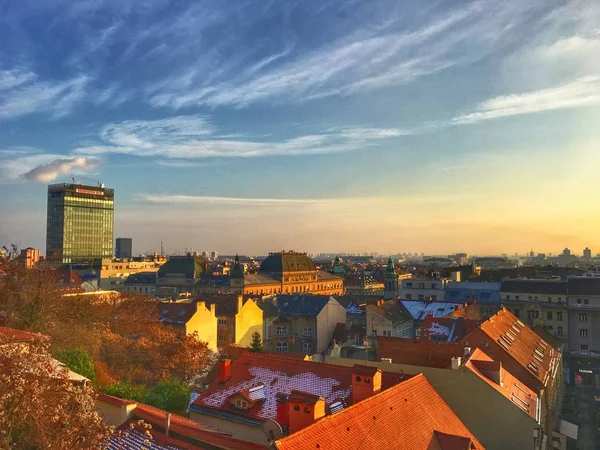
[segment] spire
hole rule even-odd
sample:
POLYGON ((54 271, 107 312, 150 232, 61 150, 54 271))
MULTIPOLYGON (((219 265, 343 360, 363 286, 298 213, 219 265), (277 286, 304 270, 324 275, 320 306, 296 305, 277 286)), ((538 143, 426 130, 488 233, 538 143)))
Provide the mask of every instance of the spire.
POLYGON ((234 267, 240 267, 240 263, 238 254, 236 254, 234 262, 234 267))
POLYGON ((391 256, 390 256, 387 263, 386 271, 386 275, 389 274, 395 274, 395 266, 391 256))
POLYGON ((344 270, 341 264, 339 256, 336 256, 332 269, 332 271, 331 273, 335 275, 343 276, 344 272, 344 270))

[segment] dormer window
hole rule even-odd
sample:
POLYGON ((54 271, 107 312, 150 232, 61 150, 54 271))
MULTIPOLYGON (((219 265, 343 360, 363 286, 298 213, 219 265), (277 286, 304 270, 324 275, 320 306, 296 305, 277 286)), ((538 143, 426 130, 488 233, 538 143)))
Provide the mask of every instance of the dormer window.
POLYGON ((309 414, 311 413, 311 409, 309 407, 305 407, 304 410, 304 412, 309 414))
POLYGON ((364 380, 365 383, 370 383, 371 381, 372 380, 368 377, 365 377, 364 380))
POLYGON ((295 411, 300 411, 300 406, 297 404, 295 404, 293 408, 294 408, 295 411))
POLYGON ((363 379, 359 376, 356 376, 356 380, 357 382, 361 382, 362 380, 363 379))
POLYGON ((240 399, 236 399, 235 402, 235 404, 236 408, 243 409, 247 409, 247 405, 248 406, 246 401, 240 399))

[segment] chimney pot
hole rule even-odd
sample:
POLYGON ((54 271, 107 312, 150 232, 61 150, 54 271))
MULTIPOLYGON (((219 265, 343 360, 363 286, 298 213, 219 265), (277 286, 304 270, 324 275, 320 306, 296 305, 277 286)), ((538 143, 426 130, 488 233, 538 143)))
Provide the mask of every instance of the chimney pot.
POLYGON ((469 356, 471 352, 471 347, 467 347, 469 346, 465 347, 464 348, 464 356, 465 358, 469 356))
POLYGON ((453 356, 451 362, 452 366, 452 370, 456 370, 460 368, 461 364, 461 357, 457 356, 453 356))

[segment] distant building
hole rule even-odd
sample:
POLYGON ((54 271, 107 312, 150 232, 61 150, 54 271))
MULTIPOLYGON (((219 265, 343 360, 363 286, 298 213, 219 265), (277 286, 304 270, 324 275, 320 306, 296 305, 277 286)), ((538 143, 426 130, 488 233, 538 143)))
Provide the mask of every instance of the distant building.
POLYGON ((445 295, 444 300, 450 302, 456 302, 471 303, 475 301, 479 304, 480 310, 484 317, 488 317, 496 313, 500 308, 500 290, 501 284, 493 282, 451 282, 446 285, 445 295))
POLYGON ((132 258, 132 238, 116 238, 115 256, 118 258, 132 258))
MULTIPOLYGON (((119 291, 128 290, 132 289, 126 289, 125 282, 129 276, 143 272, 157 272, 161 266, 165 264, 167 260, 165 256, 156 255, 124 260, 106 258, 101 260, 99 279, 99 287, 102 289, 107 289, 119 291)), ((153 282, 150 292, 133 289, 135 291, 154 294, 155 290, 155 282, 153 282)), ((134 286, 130 282, 129 287, 134 286)))
POLYGON ((210 254, 210 260, 212 261, 216 261, 218 260, 219 254, 217 251, 212 251, 210 254))
POLYGON ((401 299, 412 300, 423 300, 440 301, 444 299, 444 289, 449 280, 445 279, 406 279, 402 281, 399 294, 401 299))
POLYGON ((104 258, 113 258, 114 196, 114 190, 106 188, 102 185, 98 186, 89 186, 78 184, 56 184, 48 186, 46 256, 48 262, 55 265, 77 263, 93 264, 104 258))
POLYGON ((412 317, 402 305, 396 301, 382 301, 377 304, 366 306, 366 323, 368 336, 385 336, 403 338, 411 338, 414 334, 413 326, 414 322, 412 317))
POLYGON ((202 301, 196 302, 177 302, 173 303, 169 302, 159 303, 159 309, 162 323, 174 327, 187 336, 197 332, 199 341, 207 343, 209 349, 213 351, 217 351, 217 321, 215 304, 208 305, 202 301))
POLYGON ((590 249, 586 247, 583 251, 583 259, 587 261, 591 260, 592 258, 592 253, 591 249, 590 249))
POLYGON ((39 253, 39 249, 36 249, 29 247, 21 250, 19 260, 20 264, 24 267, 28 269, 32 268, 36 266, 40 259, 39 253))
POLYGON ((399 280, 397 275, 395 271, 395 266, 393 261, 391 257, 388 260, 385 272, 384 279, 384 299, 389 300, 397 299, 399 294, 399 280))

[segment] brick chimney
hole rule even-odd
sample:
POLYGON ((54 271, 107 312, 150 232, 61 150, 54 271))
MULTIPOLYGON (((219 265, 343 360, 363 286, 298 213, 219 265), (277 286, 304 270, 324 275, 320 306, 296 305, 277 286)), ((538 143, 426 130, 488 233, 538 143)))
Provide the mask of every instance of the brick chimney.
POLYGON ((293 390, 288 397, 289 432, 291 434, 299 431, 316 422, 320 419, 325 416, 326 412, 325 407, 325 401, 322 397, 306 393, 299 391, 293 390))
POLYGON ((360 365, 354 365, 352 373, 352 402, 355 404, 381 391, 382 381, 382 374, 381 370, 375 367, 372 367, 360 365))
POLYGON ((276 410, 276 421, 283 427, 289 425, 289 394, 280 392, 276 394, 277 409, 276 410))
POLYGON ((225 383, 231 376, 231 360, 226 358, 224 358, 219 361, 219 377, 218 381, 221 383, 225 383))

